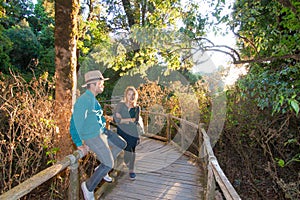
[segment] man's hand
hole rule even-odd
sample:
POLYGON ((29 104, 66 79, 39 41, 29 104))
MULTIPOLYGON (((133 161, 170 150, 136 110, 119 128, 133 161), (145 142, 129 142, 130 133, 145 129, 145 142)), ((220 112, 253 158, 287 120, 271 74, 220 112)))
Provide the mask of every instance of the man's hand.
POLYGON ((105 115, 104 118, 105 118, 107 123, 109 123, 113 121, 113 117, 111 116, 105 115))
POLYGON ((82 151, 85 156, 88 152, 89 150, 89 147, 86 145, 81 145, 83 146, 78 146, 77 149, 82 151))

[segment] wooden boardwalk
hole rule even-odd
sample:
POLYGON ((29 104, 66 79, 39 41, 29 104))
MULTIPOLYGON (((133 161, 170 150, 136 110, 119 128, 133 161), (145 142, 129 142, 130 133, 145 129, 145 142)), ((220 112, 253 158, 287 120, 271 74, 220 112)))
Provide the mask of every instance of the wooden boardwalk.
POLYGON ((202 170, 198 166, 193 160, 179 151, 172 145, 161 142, 153 139, 143 138, 141 143, 137 148, 136 170, 137 176, 135 181, 130 180, 128 176, 128 171, 124 170, 123 175, 116 180, 113 189, 102 196, 101 199, 110 200, 145 200, 143 199, 152 200, 164 199, 177 200, 196 200, 203 199, 203 189, 201 185, 201 180, 203 176, 202 170))

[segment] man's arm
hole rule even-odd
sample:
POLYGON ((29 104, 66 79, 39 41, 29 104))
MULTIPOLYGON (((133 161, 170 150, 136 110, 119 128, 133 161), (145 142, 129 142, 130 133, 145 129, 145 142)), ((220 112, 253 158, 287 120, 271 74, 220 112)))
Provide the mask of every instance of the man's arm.
POLYGON ((77 131, 74 121, 73 115, 72 115, 70 123, 70 134, 72 139, 78 150, 81 150, 84 154, 85 156, 88 153, 89 149, 87 145, 83 145, 82 141, 77 131))
POLYGON ((81 139, 77 131, 74 121, 73 114, 70 121, 70 134, 73 141, 77 148, 78 147, 83 145, 83 144, 81 139))

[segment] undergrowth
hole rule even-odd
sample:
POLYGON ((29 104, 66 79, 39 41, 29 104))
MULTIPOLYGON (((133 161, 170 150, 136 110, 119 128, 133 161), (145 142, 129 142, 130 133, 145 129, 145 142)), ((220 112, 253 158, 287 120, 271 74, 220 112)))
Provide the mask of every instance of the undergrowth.
POLYGON ((226 124, 215 148, 216 155, 223 170, 240 195, 242 199, 291 199, 293 200, 300 199, 300 137, 299 118, 293 113, 289 113, 272 115, 270 110, 266 109, 262 110, 257 107, 249 98, 245 101, 240 98, 237 92, 230 91, 228 94, 228 103, 226 124))
POLYGON ((52 82, 48 80, 47 73, 39 78, 35 78, 28 82, 18 75, 13 74, 9 77, 1 77, 0 82, 0 116, 0 150, 0 158, 1 162, 0 169, 0 194, 25 180, 48 166, 49 163, 55 159, 54 157, 56 149, 53 145, 53 140, 55 132, 53 105, 53 86, 52 82))

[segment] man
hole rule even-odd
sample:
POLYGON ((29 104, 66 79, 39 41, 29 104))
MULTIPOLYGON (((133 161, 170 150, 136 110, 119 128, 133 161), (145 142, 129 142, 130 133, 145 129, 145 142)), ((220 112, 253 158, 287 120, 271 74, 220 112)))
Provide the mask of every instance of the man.
POLYGON ((106 121, 103 115, 103 111, 99 103, 96 98, 97 95, 102 93, 104 89, 104 81, 109 79, 103 77, 103 76, 99 70, 93 70, 95 71, 90 71, 85 74, 85 84, 81 87, 85 87, 88 89, 77 100, 74 106, 73 112, 70 123, 70 133, 74 142, 78 149, 83 151, 85 153, 90 150, 94 152, 101 163, 96 169, 89 179, 82 183, 81 186, 85 200, 94 200, 94 191, 96 187, 102 179, 113 167, 115 159, 121 151, 125 148, 127 144, 121 137, 105 128, 106 121))

